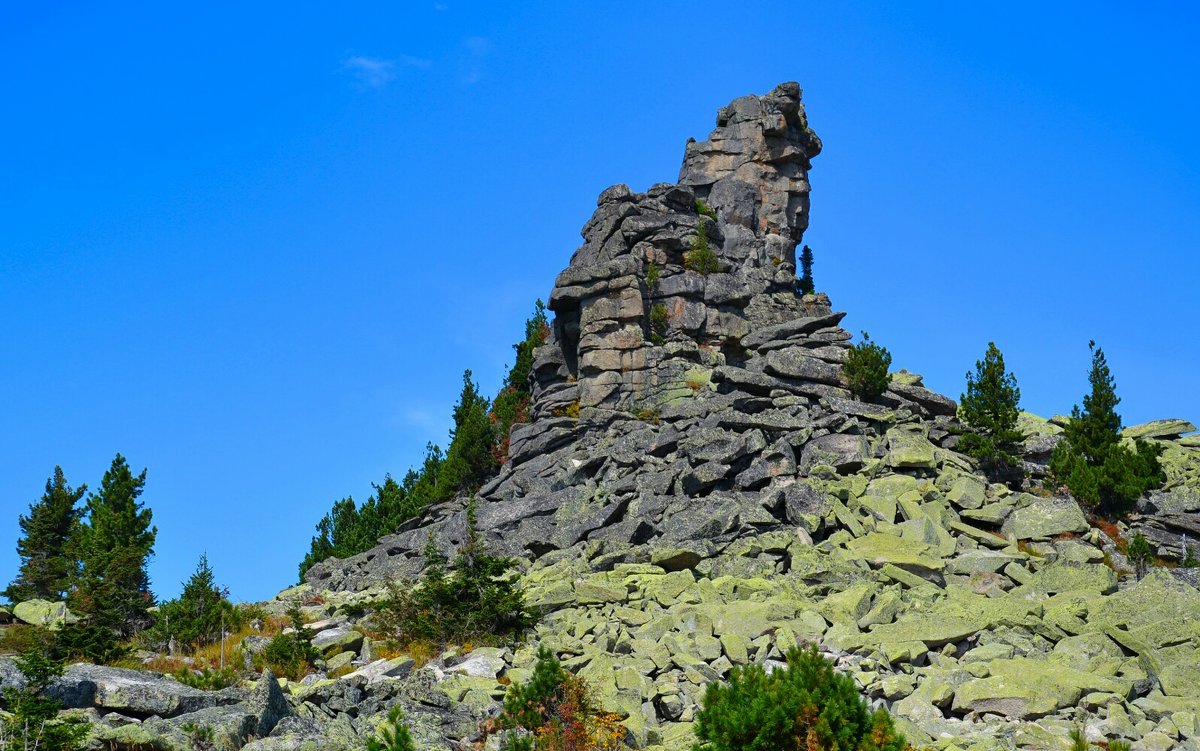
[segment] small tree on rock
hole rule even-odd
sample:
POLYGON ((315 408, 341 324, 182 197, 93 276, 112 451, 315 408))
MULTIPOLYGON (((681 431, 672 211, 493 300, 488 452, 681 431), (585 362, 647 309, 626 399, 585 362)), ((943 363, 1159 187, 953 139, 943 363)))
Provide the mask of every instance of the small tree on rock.
POLYGON ((960 420, 973 431, 963 435, 960 447, 968 455, 978 459, 983 467, 994 479, 1009 478, 1021 465, 1021 446, 1024 436, 1017 428, 1020 394, 1014 374, 1006 372, 1003 357, 993 341, 989 343, 984 359, 976 362, 974 374, 967 372, 967 392, 961 396, 959 408, 960 420))
POLYGON ((3 593, 14 603, 35 598, 56 601, 63 600, 68 590, 75 566, 74 558, 68 552, 69 542, 81 514, 76 505, 86 492, 86 484, 74 489, 67 483, 62 468, 56 465, 53 475, 47 480, 43 497, 30 505, 29 514, 20 516, 18 523, 22 534, 16 548, 21 561, 17 576, 3 593))
POLYGON ((882 395, 887 389, 890 380, 889 369, 892 359, 887 349, 871 341, 868 332, 862 331, 862 340, 859 344, 851 346, 843 367, 843 374, 849 389, 860 400, 871 401, 882 395))
POLYGON ((1054 450, 1049 463, 1050 474, 1059 482, 1066 486, 1077 499, 1095 508, 1099 513, 1109 516, 1121 516, 1130 510, 1142 494, 1161 485, 1165 480, 1159 460, 1163 447, 1136 439, 1132 449, 1122 444, 1120 439, 1121 419, 1114 408, 1120 401, 1115 392, 1115 383, 1102 349, 1093 342, 1088 343, 1092 353, 1092 366, 1089 375, 1091 390, 1083 399, 1083 407, 1076 405, 1061 440, 1054 450))
POLYGON ((802 249, 800 261, 801 267, 801 275, 797 281, 797 292, 803 295, 813 294, 815 291, 815 286, 812 272, 813 260, 813 252, 809 246, 804 245, 802 249))

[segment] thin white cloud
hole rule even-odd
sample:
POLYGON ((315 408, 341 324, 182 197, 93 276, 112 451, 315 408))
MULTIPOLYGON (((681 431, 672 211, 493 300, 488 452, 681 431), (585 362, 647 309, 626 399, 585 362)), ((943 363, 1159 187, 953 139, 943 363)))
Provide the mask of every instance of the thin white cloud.
POLYGON ((395 63, 390 60, 355 55, 348 58, 344 61, 343 67, 355 75, 361 84, 371 88, 381 88, 395 78, 395 63))
POLYGON ((427 69, 431 67, 433 63, 433 61, 429 59, 412 56, 405 54, 401 54, 399 57, 399 62, 406 66, 422 69, 427 69))
POLYGON ((440 2, 435 2, 433 5, 434 10, 439 12, 444 11, 448 9, 448 4, 440 2))
POLYGON ((492 41, 486 38, 477 36, 471 36, 463 40, 463 45, 467 51, 467 58, 464 62, 463 82, 468 85, 474 84, 481 79, 483 72, 483 60, 494 48, 492 41))
POLYGON ((486 54, 492 50, 494 46, 492 42, 486 38, 477 36, 467 37, 464 43, 469 51, 476 55, 481 56, 486 54))

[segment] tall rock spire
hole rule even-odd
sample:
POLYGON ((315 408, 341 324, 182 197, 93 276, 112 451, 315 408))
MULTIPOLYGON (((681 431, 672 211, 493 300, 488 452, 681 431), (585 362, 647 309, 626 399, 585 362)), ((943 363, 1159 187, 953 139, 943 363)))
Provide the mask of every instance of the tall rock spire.
POLYGON ((662 183, 636 194, 623 184, 602 191, 595 213, 582 230, 584 242, 556 281, 548 306, 556 315, 553 340, 541 351, 535 369, 534 414, 550 415, 578 402, 580 409, 636 413, 679 384, 679 377, 691 363, 718 364, 720 359, 740 357, 740 339, 756 328, 788 321, 804 313, 795 289, 795 249, 808 223, 810 159, 820 152, 821 142, 807 124, 798 83, 784 83, 765 96, 744 96, 718 111, 717 126, 705 142, 688 142, 678 184, 662 183))

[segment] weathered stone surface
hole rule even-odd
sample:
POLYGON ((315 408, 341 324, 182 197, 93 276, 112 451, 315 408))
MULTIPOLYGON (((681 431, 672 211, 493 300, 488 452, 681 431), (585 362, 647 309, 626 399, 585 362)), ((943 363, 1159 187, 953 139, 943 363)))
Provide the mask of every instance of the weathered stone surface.
POLYGON ((889 466, 897 468, 922 468, 931 469, 936 467, 935 447, 928 440, 925 430, 919 426, 904 425, 892 428, 887 434, 888 451, 885 460, 889 466))
POLYGON ((68 624, 77 622, 79 619, 69 611, 65 603, 35 599, 18 603, 13 606, 12 615, 15 619, 30 625, 50 627, 56 629, 68 624))
POLYGON ((1008 516, 1002 528, 1004 534, 1021 540, 1046 538, 1065 533, 1084 533, 1090 528, 1078 504, 1070 500, 1052 499, 1045 499, 1028 496, 1031 500, 1028 505, 1016 509, 1008 516))
POLYGON ((1198 429, 1195 424, 1183 419, 1163 419, 1126 427, 1121 433, 1122 437, 1131 439, 1138 438, 1146 439, 1157 438, 1171 438, 1194 432, 1198 429))
POLYGON ((105 711, 115 711, 136 717, 148 717, 154 715, 167 718, 235 702, 217 694, 191 688, 173 679, 149 672, 79 663, 69 666, 61 677, 54 682, 49 693, 69 708, 95 707, 105 711))
POLYGON ((863 435, 831 434, 813 439, 804 446, 799 464, 798 471, 802 474, 807 474, 816 465, 828 465, 840 472, 852 472, 862 467, 869 452, 869 446, 863 435))

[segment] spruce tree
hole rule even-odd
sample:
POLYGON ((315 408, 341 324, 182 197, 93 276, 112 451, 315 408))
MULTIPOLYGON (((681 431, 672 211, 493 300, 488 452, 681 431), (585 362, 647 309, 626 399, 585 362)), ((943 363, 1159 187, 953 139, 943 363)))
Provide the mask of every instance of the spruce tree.
POLYGON ((813 294, 815 291, 815 285, 812 272, 813 260, 813 254, 810 246, 804 245, 801 254, 801 268, 802 272, 801 276, 797 281, 797 290, 801 295, 813 294))
POLYGON ((493 450, 495 444, 493 427, 489 417, 489 401, 480 395, 470 370, 465 370, 463 377, 463 387, 458 404, 454 407, 454 426, 450 444, 437 486, 437 500, 443 500, 451 497, 460 490, 475 490, 495 471, 497 463, 493 450))
POLYGON ((1094 507, 1099 513, 1109 516, 1121 516, 1130 510, 1142 494, 1161 485, 1165 480, 1159 460, 1163 447, 1138 439, 1134 441, 1132 450, 1120 441, 1121 419, 1115 408, 1120 401, 1115 392, 1115 383, 1102 349, 1092 341, 1088 344, 1092 352, 1092 365, 1089 375, 1090 393, 1083 398, 1083 407, 1075 405, 1069 422, 1050 459, 1049 471, 1056 480, 1067 487, 1076 498, 1094 507))
POLYGON ((226 591, 218 587, 206 554, 202 554, 193 575, 184 583, 180 597, 163 604, 158 612, 155 630, 161 640, 165 642, 172 638, 183 645, 200 646, 217 642, 221 637, 222 625, 235 626, 238 619, 237 611, 227 598, 226 591))
POLYGON ((979 460, 984 469, 995 479, 1008 479, 1021 465, 1021 446, 1024 436, 1017 429, 1020 393, 1014 374, 1006 372, 1002 354, 993 342, 989 343, 984 359, 976 362, 974 374, 967 372, 967 392, 960 397, 959 415, 963 423, 973 430, 963 435, 960 446, 966 454, 979 460))
POLYGON ((90 636, 99 638, 106 631, 118 637, 128 636, 150 624, 148 610, 154 603, 146 566, 153 550, 157 530, 152 525, 152 512, 138 500, 144 489, 146 470, 135 477, 123 455, 117 454, 102 480, 99 490, 89 495, 86 505, 86 521, 80 525, 76 542, 80 558, 80 568, 75 589, 71 596, 72 609, 86 618, 88 626, 97 631, 90 636))
POLYGON ((59 601, 65 598, 74 568, 73 558, 68 554, 68 543, 81 514, 76 505, 86 492, 86 484, 74 489, 67 483, 62 467, 56 466, 53 475, 47 480, 43 497, 30 505, 29 514, 18 517, 21 536, 17 544, 17 551, 21 561, 17 576, 3 593, 13 603, 33 599, 59 601))

